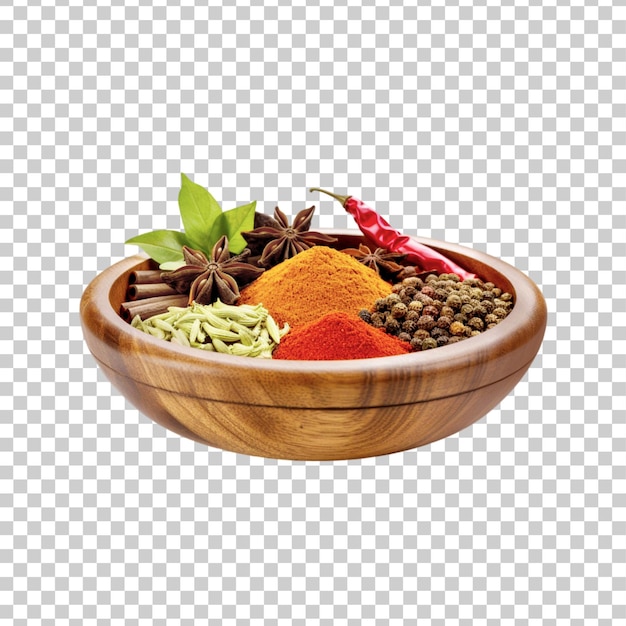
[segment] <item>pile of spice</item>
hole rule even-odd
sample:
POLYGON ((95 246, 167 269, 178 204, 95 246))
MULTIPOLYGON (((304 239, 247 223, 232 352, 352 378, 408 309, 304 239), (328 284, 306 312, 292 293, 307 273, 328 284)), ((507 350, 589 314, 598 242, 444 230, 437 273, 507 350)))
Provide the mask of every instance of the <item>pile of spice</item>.
POLYGON ((477 278, 461 279, 457 274, 430 274, 423 280, 417 276, 411 276, 393 285, 391 294, 376 300, 373 307, 359 311, 361 319, 376 328, 382 328, 389 334, 409 344, 414 351, 426 350, 458 342, 469 337, 476 336, 500 323, 513 309, 513 296, 497 287, 492 282, 484 282, 477 278))
POLYGON ((202 305, 195 303, 187 307, 169 307, 167 312, 142 320, 139 314, 132 319, 132 326, 148 334, 179 345, 240 356, 248 356, 262 358, 272 358, 272 352, 289 329, 286 324, 281 330, 266 309, 261 306, 242 306, 228 305, 218 300, 210 305, 202 305))
POLYGON ((409 344, 370 326, 353 314, 332 311, 319 319, 299 327, 289 333, 280 344, 273 355, 273 359, 298 360, 345 360, 384 357, 405 354, 412 350, 409 344))
POLYGON ((318 320, 327 313, 338 311, 357 315, 360 309, 368 306, 372 302, 389 294, 392 286, 374 272, 347 254, 325 246, 314 246, 279 264, 266 271, 252 283, 242 290, 239 302, 243 304, 261 304, 269 310, 278 324, 287 323, 293 328, 318 320))

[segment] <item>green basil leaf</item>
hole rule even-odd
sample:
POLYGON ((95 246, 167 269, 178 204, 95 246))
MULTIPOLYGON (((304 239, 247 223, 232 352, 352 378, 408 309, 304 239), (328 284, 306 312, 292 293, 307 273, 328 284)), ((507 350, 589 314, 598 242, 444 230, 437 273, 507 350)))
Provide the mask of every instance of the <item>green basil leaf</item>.
POLYGON ((244 231, 254 230, 254 217, 256 206, 256 200, 248 204, 223 212, 219 218, 214 223, 211 233, 211 241, 213 245, 221 236, 227 235, 229 243, 229 251, 234 254, 240 253, 247 245, 247 243, 240 233, 244 231))
POLYGON ((141 248, 153 259, 159 263, 163 263, 182 260, 183 256, 182 249, 183 245, 189 245, 188 239, 184 233, 176 231, 166 230, 157 230, 133 237, 124 243, 137 245, 141 248))
POLYGON ((222 213, 221 207, 208 190, 190 180, 185 174, 181 174, 182 183, 178 198, 180 213, 184 227, 185 233, 194 248, 210 249, 209 234, 215 222, 222 213))

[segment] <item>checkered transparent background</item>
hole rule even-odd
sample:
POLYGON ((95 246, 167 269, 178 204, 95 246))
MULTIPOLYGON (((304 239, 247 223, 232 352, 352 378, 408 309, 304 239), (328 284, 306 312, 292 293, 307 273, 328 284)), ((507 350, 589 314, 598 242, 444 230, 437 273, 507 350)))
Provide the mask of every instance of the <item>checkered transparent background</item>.
POLYGON ((304 0, 194 5, 189 2, 18 0, 0 5, 0 140, 1 256, 1 471, 0 622, 17 624, 291 624, 601 625, 626 624, 626 193, 626 12, 624 2, 448 2, 388 3, 304 0), (137 250, 122 243, 140 231, 180 227, 176 201, 182 171, 210 189, 227 209, 256 198, 267 213, 278 203, 290 215, 315 202, 317 228, 354 226, 338 204, 308 194, 307 186, 320 185, 363 198, 403 231, 476 247, 513 264, 539 283, 549 305, 549 325, 540 354, 526 376, 504 401, 473 427, 424 448, 375 459, 330 463, 272 461, 208 449, 157 427, 115 392, 97 368, 82 339, 77 306, 84 287, 99 271, 137 250))

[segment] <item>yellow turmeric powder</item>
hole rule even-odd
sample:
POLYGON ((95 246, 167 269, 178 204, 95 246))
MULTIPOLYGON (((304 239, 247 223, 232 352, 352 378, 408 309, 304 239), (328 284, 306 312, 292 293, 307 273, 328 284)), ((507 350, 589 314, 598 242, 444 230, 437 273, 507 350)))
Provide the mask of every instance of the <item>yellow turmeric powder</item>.
POLYGON ((263 304, 280 326, 287 322, 292 328, 314 321, 331 312, 342 312, 356 314, 363 308, 369 308, 372 302, 391 293, 391 285, 349 255, 326 246, 314 246, 264 272, 260 277, 241 291, 239 304, 263 304))

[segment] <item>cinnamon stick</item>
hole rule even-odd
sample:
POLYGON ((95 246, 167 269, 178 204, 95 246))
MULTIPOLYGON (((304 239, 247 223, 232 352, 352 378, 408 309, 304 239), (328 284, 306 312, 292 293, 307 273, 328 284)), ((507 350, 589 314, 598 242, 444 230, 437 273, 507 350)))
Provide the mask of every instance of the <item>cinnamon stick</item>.
POLYGON ((129 285, 136 284, 142 284, 161 283, 162 281, 161 277, 162 271, 160 270, 135 270, 130 273, 129 278, 129 285))
POLYGON ((120 307, 120 313, 122 318, 130 323, 137 314, 143 319, 166 312, 170 306, 185 307, 188 305, 188 295, 171 295, 169 296, 161 296, 149 298, 141 300, 123 302, 120 307))
POLYGON ((176 295, 178 292, 170 286, 162 282, 160 283, 137 283, 129 285, 126 296, 128 301, 134 301, 161 296, 176 295))

